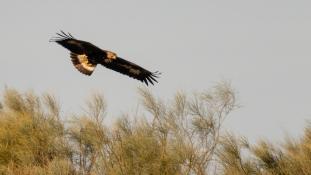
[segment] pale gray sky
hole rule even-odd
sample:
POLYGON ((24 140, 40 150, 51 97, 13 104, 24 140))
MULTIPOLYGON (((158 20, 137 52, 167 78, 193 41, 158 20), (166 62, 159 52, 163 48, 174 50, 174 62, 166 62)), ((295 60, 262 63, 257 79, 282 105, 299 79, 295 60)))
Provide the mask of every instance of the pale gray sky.
POLYGON ((226 122, 226 128, 255 140, 264 137, 278 140, 286 131, 293 135, 301 134, 306 120, 311 118, 311 78, 311 33, 311 1, 303 0, 216 0, 159 0, 155 1, 137 0, 103 0, 99 1, 71 0, 64 1, 56 0, 2 0, 0 8, 0 42, 1 54, 0 85, 3 90, 5 85, 24 91, 31 89, 39 93, 48 91, 55 94, 63 106, 64 113, 70 113, 82 106, 84 100, 94 91, 104 93, 109 106, 109 117, 116 117, 122 113, 135 111, 138 102, 137 88, 141 83, 105 68, 98 67, 90 78, 81 74, 72 66, 68 51, 53 43, 47 41, 60 30, 72 33, 76 38, 89 41, 98 46, 116 52, 123 57, 153 71, 158 70, 164 73, 157 85, 149 88, 156 94, 166 100, 179 90, 187 92, 206 90, 222 79, 230 80, 233 86, 238 92, 238 98, 243 107, 231 114, 226 122))

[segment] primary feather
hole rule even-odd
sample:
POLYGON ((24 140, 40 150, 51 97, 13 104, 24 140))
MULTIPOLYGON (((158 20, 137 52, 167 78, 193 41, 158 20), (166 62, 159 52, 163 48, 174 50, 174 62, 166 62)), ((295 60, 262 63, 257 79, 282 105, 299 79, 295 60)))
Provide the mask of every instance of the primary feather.
POLYGON ((77 70, 86 75, 91 75, 95 69, 97 64, 100 64, 108 68, 143 82, 147 85, 150 83, 153 84, 158 81, 155 79, 159 77, 160 72, 151 72, 145 69, 138 65, 119 57, 114 53, 110 51, 103 50, 92 44, 88 42, 80 40, 75 39, 70 33, 66 34, 62 30, 61 33, 57 33, 57 36, 52 38, 50 41, 55 42, 59 44, 69 50, 71 51, 70 56, 73 64, 77 70))

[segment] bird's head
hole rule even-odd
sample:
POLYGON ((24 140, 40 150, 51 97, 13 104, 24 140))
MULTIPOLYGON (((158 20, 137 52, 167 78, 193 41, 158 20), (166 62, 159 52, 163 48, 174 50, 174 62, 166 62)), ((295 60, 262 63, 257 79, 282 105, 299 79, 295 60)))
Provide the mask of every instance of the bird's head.
POLYGON ((110 59, 116 59, 117 58, 117 54, 113 52, 109 51, 107 51, 107 58, 110 59))

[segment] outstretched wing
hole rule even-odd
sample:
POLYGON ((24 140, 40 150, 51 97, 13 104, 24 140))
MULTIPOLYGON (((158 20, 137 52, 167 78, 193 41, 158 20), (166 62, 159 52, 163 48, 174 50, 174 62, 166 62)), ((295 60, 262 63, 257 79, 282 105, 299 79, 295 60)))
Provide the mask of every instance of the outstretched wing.
POLYGON ((58 36, 54 37, 49 41, 51 42, 55 42, 66 48, 71 51, 70 57, 73 64, 77 70, 86 75, 91 75, 95 69, 95 68, 97 64, 95 60, 96 58, 101 56, 103 53, 103 51, 94 45, 88 42, 80 40, 75 39, 70 33, 66 34, 62 30, 61 33, 57 33, 58 36))
POLYGON ((69 50, 74 53, 79 54, 85 54, 89 56, 96 56, 96 54, 103 54, 103 52, 101 49, 94 45, 88 42, 80 40, 75 39, 70 33, 67 34, 62 31, 61 32, 56 34, 59 35, 50 39, 50 42, 55 42, 61 45, 69 50))
POLYGON ((123 74, 128 75, 128 76, 141 81, 148 85, 148 83, 154 84, 154 82, 157 82, 156 77, 157 79, 160 73, 158 72, 151 72, 133 63, 119 57, 115 58, 117 59, 105 59, 102 65, 108 68, 116 71, 123 74))

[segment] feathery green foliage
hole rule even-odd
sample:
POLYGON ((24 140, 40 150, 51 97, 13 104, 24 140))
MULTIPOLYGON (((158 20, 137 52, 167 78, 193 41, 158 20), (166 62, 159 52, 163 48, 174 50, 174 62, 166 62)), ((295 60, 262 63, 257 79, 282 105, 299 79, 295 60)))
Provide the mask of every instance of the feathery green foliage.
POLYGON ((8 89, 4 92, 3 99, 3 107, 0 113, 0 172, 3 174, 33 174, 32 171, 41 172, 43 167, 49 169, 56 165, 60 161, 67 161, 71 154, 70 148, 65 138, 65 132, 63 123, 59 121, 59 110, 53 97, 48 95, 40 98, 31 93, 21 94, 14 90, 8 89), (20 169, 25 169, 25 171, 29 171, 29 173, 25 172, 20 169))
POLYGON ((46 94, 42 96, 38 96, 30 92, 22 94, 13 89, 5 89, 0 107, 0 174, 41 175, 41 174, 54 175, 150 175, 192 175, 223 174, 227 175, 244 174, 250 175, 255 174, 262 174, 266 175, 279 174, 285 175, 298 174, 306 175, 311 173, 311 127, 306 128, 304 137, 300 140, 296 141, 288 138, 283 145, 277 146, 266 141, 262 141, 254 145, 250 145, 245 138, 240 138, 231 134, 223 134, 222 127, 223 122, 230 112, 238 107, 236 101, 234 92, 227 83, 222 83, 208 91, 187 95, 183 93, 177 93, 171 101, 164 101, 155 97, 146 89, 138 89, 144 109, 133 116, 129 114, 116 120, 112 126, 105 125, 104 119, 107 115, 106 110, 106 103, 102 95, 96 94, 87 102, 83 113, 71 117, 65 116, 60 117, 60 107, 53 96, 46 94), (67 122, 63 121, 65 117, 67 122))
POLYGON ((311 127, 307 126, 304 136, 299 142, 289 138, 285 139, 285 143, 281 145, 276 145, 262 140, 254 145, 250 145, 245 141, 231 135, 227 135, 223 140, 220 149, 218 150, 218 154, 220 159, 220 163, 222 166, 224 174, 245 174, 250 175, 254 174, 273 175, 310 175, 311 173, 311 136, 311 127), (247 155, 242 155, 241 152, 247 152, 247 155))

